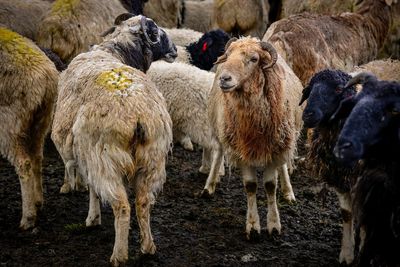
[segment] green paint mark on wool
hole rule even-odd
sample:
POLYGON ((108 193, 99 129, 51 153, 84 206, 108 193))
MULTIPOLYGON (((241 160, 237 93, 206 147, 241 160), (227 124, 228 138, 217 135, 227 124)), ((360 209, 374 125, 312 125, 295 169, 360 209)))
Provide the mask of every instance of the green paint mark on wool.
POLYGON ((4 51, 4 54, 8 55, 7 59, 11 62, 27 66, 30 66, 38 64, 42 62, 46 59, 43 53, 37 48, 27 39, 20 35, 6 28, 0 27, 0 51, 4 51))
POLYGON ((116 68, 109 71, 102 72, 98 77, 96 80, 96 83, 104 87, 107 91, 112 92, 114 92, 124 90, 128 88, 132 85, 133 81, 131 77, 132 71, 131 69, 126 67, 121 67, 123 68, 116 68))
POLYGON ((52 6, 52 14, 57 14, 61 16, 68 15, 71 13, 73 13, 76 8, 80 2, 80 0, 58 0, 54 2, 52 6))

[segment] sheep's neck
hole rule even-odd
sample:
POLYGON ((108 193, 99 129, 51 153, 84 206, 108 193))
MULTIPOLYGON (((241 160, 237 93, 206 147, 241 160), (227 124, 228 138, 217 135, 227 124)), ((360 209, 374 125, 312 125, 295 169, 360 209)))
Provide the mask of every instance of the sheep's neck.
POLYGON ((244 83, 241 89, 232 93, 224 94, 225 108, 224 114, 225 118, 225 122, 224 137, 225 141, 230 147, 244 161, 271 161, 273 157, 288 149, 292 140, 292 136, 293 126, 288 119, 289 115, 284 106, 283 93, 281 83, 277 78, 273 81, 275 85, 269 84, 264 75, 259 73, 256 77, 251 77, 248 82, 244 83))
POLYGON ((341 121, 337 120, 337 121, 326 123, 315 128, 314 128, 311 140, 310 148, 307 154, 307 162, 309 162, 313 172, 313 176, 322 178, 327 184, 334 187, 341 192, 348 192, 355 182, 355 179, 361 171, 359 166, 357 166, 353 169, 347 169, 337 162, 333 153, 334 148, 343 125, 341 121))

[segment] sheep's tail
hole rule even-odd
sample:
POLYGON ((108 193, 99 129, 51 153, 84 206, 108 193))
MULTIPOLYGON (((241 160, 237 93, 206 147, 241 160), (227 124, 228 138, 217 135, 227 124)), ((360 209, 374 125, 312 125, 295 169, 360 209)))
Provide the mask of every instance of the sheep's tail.
POLYGON ((372 261, 377 263, 377 265, 391 265, 396 262, 398 263, 398 251, 400 251, 400 195, 399 188, 395 181, 382 170, 367 170, 359 179, 356 185, 353 189, 354 196, 353 207, 353 212, 357 228, 363 227, 366 232, 366 236, 359 260, 361 266, 367 266, 372 261))
POLYGON ((89 184, 101 198, 103 202, 106 201, 110 202, 117 199, 119 190, 123 187, 125 183, 124 179, 133 176, 135 167, 134 160, 129 146, 125 146, 124 138, 117 132, 113 130, 103 130, 96 132, 97 127, 93 128, 90 122, 82 116, 76 121, 73 128, 74 136, 74 155, 77 160, 81 174, 86 178, 89 184))

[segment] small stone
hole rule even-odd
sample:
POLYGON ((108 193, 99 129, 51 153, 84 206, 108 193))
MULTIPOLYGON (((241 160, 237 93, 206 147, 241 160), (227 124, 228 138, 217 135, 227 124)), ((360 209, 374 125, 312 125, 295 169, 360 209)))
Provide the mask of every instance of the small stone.
POLYGON ((251 254, 247 254, 241 257, 241 261, 246 263, 248 262, 252 262, 257 261, 257 258, 251 254))

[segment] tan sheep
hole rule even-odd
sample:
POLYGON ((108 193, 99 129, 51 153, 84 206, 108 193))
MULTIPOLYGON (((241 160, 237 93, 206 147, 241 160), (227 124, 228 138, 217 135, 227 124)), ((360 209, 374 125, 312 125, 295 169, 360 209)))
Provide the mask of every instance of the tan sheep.
POLYGON ((320 14, 328 14, 332 15, 334 14, 338 14, 342 12, 351 12, 355 10, 356 0, 282 0, 282 5, 281 18, 286 18, 291 15, 298 14, 305 12, 320 14))
POLYGON ((78 54, 89 50, 90 46, 98 43, 102 41, 101 33, 107 30, 112 23, 115 17, 122 13, 128 12, 118 0, 56 0, 52 5, 50 12, 44 16, 39 26, 36 39, 39 46, 50 49, 60 56, 64 62, 69 62, 78 54))
POLYGON ((225 152, 229 163, 241 168, 248 204, 246 226, 246 234, 249 239, 253 230, 259 234, 261 230, 257 208, 256 195, 257 187, 256 168, 263 168, 264 172, 263 177, 268 200, 267 229, 270 234, 275 228, 280 234, 281 226, 276 200, 276 192, 278 169, 282 170, 286 182, 290 184, 287 165, 292 163, 296 150, 296 143, 302 124, 301 118, 302 110, 298 105, 301 95, 302 87, 300 81, 271 45, 254 38, 246 37, 232 43, 228 42, 225 54, 219 58, 215 79, 209 97, 209 116, 213 132, 213 140, 219 149, 214 150, 213 160, 210 173, 203 191, 203 195, 213 194, 218 180, 218 167, 225 152))
POLYGON ((391 18, 391 0, 364 0, 363 2, 355 13, 345 13, 335 16, 319 15, 307 13, 292 16, 286 19, 283 19, 272 24, 262 39, 272 43, 279 53, 286 61, 300 79, 305 86, 308 83, 311 77, 317 72, 323 69, 330 68, 334 68, 346 71, 350 71, 354 67, 361 64, 366 63, 376 58, 379 48, 382 47, 389 30, 391 18))
POLYGON ((400 61, 398 60, 387 59, 385 60, 378 60, 372 61, 368 63, 355 68, 351 71, 350 75, 355 76, 360 73, 363 72, 370 72, 372 73, 381 80, 385 80, 394 81, 392 80, 400 81, 400 61))
POLYGON ((50 127, 57 90, 58 73, 54 65, 38 47, 30 40, 12 31, 0 27, 0 120, 2 124, 0 128, 0 152, 2 156, 6 157, 15 168, 20 180, 22 201, 22 218, 19 226, 24 230, 34 226, 36 222, 37 210, 43 203, 42 176, 42 165, 44 141, 50 127))
POLYGON ((269 7, 268 1, 262 0, 214 0, 213 19, 213 28, 220 28, 227 32, 232 34, 237 37, 242 35, 245 36, 250 35, 250 36, 262 38, 267 28, 269 7))
POLYGON ((115 240, 113 252, 110 261, 115 267, 128 260, 128 238, 130 226, 130 206, 125 185, 129 185, 134 193, 137 219, 140 230, 141 250, 144 253, 154 254, 156 249, 153 240, 150 227, 150 208, 166 180, 165 161, 172 142, 172 124, 164 99, 161 94, 143 72, 147 71, 152 61, 162 58, 172 61, 176 56, 176 50, 164 31, 158 28, 153 21, 142 16, 137 16, 127 20, 131 15, 123 14, 116 19, 116 24, 102 43, 93 47, 90 52, 80 54, 72 60, 68 68, 61 74, 59 84, 59 93, 52 131, 52 138, 63 159, 78 167, 78 171, 89 185, 90 193, 89 210, 85 225, 93 226, 101 223, 99 196, 103 202, 111 203, 115 218, 115 240))
POLYGON ((145 16, 152 18, 159 26, 169 28, 176 28, 181 26, 182 20, 183 0, 149 0, 145 3, 143 11, 145 16))
POLYGON ((212 22, 213 12, 214 0, 194 1, 188 1, 184 0, 184 7, 182 15, 182 27, 192 29, 204 33, 210 31, 212 28, 212 22))
POLYGON ((49 10, 51 5, 49 2, 42 0, 0 0, 0 24, 20 34, 25 37, 35 40, 36 35, 40 22, 42 18, 49 10))

